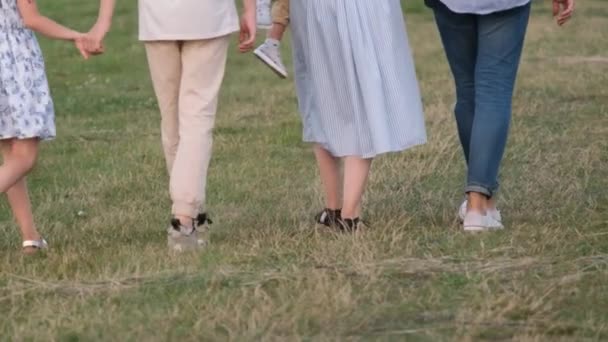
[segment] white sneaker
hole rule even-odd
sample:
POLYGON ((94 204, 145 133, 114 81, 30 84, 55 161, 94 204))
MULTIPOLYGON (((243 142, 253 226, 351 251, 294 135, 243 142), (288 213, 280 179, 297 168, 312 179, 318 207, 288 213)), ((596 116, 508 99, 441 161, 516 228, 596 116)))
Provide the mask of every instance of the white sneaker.
POLYGON ((474 211, 468 211, 465 215, 463 222, 463 227, 465 231, 472 232, 478 232, 485 231, 489 230, 489 217, 478 212, 474 211))
POLYGON ((257 14, 256 19, 258 28, 264 29, 268 29, 272 27, 272 21, 273 23, 271 12, 271 0, 257 0, 257 14))
MULTIPOLYGON (((488 210, 487 215, 492 219, 490 223, 495 229, 503 229, 501 212, 500 211, 496 209, 491 209, 493 210, 488 210)), ((461 223, 464 222, 465 217, 467 212, 467 206, 468 204, 466 198, 461 205, 458 212, 458 215, 461 223)))
POLYGON ((484 215, 478 212, 474 211, 470 211, 465 214, 463 222, 463 229, 468 232, 477 232, 495 230, 502 229, 503 227, 501 223, 495 220, 490 216, 488 214, 484 215))
POLYGON ((273 44, 267 40, 254 51, 254 55, 257 57, 274 71, 279 77, 283 78, 287 78, 288 74, 286 69, 282 61, 280 50, 278 44, 273 44))
POLYGON ((504 226, 501 221, 496 220, 495 217, 493 217, 489 212, 487 213, 488 219, 488 228, 493 230, 497 230, 504 229, 504 226))

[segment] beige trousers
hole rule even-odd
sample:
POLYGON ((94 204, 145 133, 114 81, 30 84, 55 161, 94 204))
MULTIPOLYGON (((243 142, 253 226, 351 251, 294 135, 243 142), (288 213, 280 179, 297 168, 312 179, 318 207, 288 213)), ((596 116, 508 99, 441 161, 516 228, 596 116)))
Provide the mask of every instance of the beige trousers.
POLYGON ((229 42, 229 36, 219 38, 190 41, 160 41, 146 42, 145 46, 152 80, 161 114, 161 129, 162 141, 167 167, 170 177, 170 193, 173 204, 172 214, 187 216, 194 218, 204 206, 207 173, 211 155, 213 138, 212 133, 214 126, 219 92, 223 80, 229 42))
POLYGON ((272 19, 274 23, 278 23, 284 26, 289 26, 289 0, 275 0, 272 6, 272 19))

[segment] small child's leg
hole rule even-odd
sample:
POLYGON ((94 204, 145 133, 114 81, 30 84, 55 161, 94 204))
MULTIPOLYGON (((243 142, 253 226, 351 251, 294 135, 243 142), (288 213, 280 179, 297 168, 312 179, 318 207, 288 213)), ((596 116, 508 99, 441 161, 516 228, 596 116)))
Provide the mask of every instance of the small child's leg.
POLYGON ((280 48, 280 44, 289 22, 289 0, 278 0, 274 2, 272 9, 272 17, 273 23, 271 28, 268 33, 266 41, 255 50, 254 53, 257 57, 274 71, 278 75, 283 78, 286 78, 288 74, 281 57, 280 48))
POLYGON ((28 173, 29 173, 36 163, 39 142, 38 139, 25 139, 21 140, 14 139, 2 141, 2 145, 3 163, 0 167, 0 192, 5 193, 22 178, 28 173))
POLYGON ((280 23, 274 22, 276 23, 273 23, 271 28, 268 32, 267 37, 275 40, 279 42, 283 39, 284 34, 287 28, 287 26, 280 23))
POLYGON ((289 23, 290 18, 289 13, 290 9, 289 0, 276 0, 272 7, 272 17, 273 23, 277 23, 281 24, 286 27, 289 23))
MULTIPOLYGON (((42 239, 35 227, 26 183, 25 176, 33 167, 36 160, 38 149, 38 139, 29 139, 27 140, 18 140, 4 141, 0 144, 2 151, 4 162, 0 168, 0 184, 2 192, 6 193, 11 208, 16 221, 20 228, 23 241, 38 241, 42 239)), ((26 247, 23 252, 32 253, 36 251, 36 247, 26 247)))
POLYGON ((272 18, 273 24, 271 28, 268 33, 268 38, 277 39, 275 40, 281 41, 288 25, 289 25, 289 0, 276 0, 272 7, 272 18))
POLYGON ((7 192, 8 200, 14 216, 15 220, 20 228, 23 241, 30 240, 40 240, 41 236, 36 229, 34 222, 26 181, 24 177, 14 185, 7 192))
MULTIPOLYGON (((265 42, 258 47, 254 52, 254 55, 260 59, 264 63, 274 71, 279 77, 284 78, 288 77, 287 71, 282 61, 280 49, 280 41, 274 38, 268 37, 265 42)), ((277 26, 277 24, 273 24, 273 27, 277 26)))

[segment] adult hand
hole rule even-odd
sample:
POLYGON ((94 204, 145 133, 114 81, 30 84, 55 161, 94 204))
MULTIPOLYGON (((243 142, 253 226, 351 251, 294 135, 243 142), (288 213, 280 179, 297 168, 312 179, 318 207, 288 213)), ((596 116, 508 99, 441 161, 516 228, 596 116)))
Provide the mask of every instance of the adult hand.
POLYGON ((568 21, 571 17, 574 11, 575 5, 575 0, 553 0, 553 14, 557 21, 558 25, 562 25, 568 21))
POLYGON ((243 53, 251 51, 254 47, 255 40, 257 27, 256 26, 256 15, 255 10, 247 9, 243 14, 241 18, 240 26, 239 45, 239 50, 243 53))
POLYGON ((104 52, 103 39, 104 41, 105 36, 109 30, 109 24, 105 24, 101 22, 97 22, 86 35, 84 40, 84 44, 86 49, 90 54, 95 55, 100 54, 104 52))

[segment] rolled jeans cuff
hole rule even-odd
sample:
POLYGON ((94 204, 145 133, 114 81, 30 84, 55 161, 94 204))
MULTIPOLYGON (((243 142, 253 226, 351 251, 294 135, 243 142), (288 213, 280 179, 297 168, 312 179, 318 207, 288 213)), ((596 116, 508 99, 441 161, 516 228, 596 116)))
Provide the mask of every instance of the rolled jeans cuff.
POLYGON ((496 194, 497 188, 492 188, 485 185, 480 184, 476 183, 469 183, 465 188, 465 193, 467 193, 474 192, 483 194, 491 198, 492 197, 496 194))

